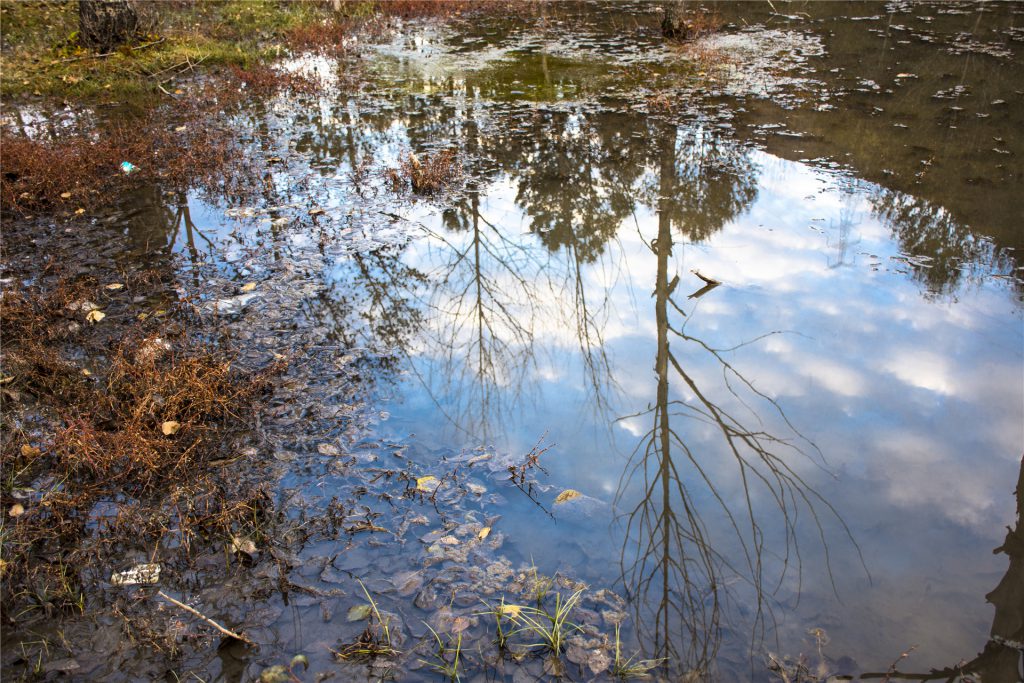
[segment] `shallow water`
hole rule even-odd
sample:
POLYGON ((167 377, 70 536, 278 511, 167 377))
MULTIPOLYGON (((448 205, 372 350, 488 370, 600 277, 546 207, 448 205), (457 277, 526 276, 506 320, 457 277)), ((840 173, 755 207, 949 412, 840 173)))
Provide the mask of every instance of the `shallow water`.
MULTIPOLYGON (((175 205, 153 192, 110 221, 127 232, 142 259, 155 250, 181 252, 185 270, 213 287, 257 281, 259 297, 228 321, 249 354, 288 346, 304 352, 264 425, 279 461, 279 504, 322 517, 335 496, 390 529, 430 511, 431 505, 396 507, 383 488, 324 457, 329 442, 365 474, 400 466, 435 476, 478 455, 491 457, 467 475, 477 487, 459 522, 493 527, 486 558, 444 555, 434 542, 349 533, 348 545, 311 541, 295 551, 295 571, 309 584, 346 591, 330 603, 277 596, 231 608, 230 592, 216 594, 225 612, 238 611, 264 649, 258 657, 231 650, 195 667, 231 681, 304 651, 317 671, 337 668, 327 652, 355 628, 340 617, 360 597, 352 577, 363 577, 415 639, 447 601, 395 594, 395 572, 451 573, 511 562, 613 589, 629 603, 623 637, 650 658, 669 657, 668 675, 704 669, 720 680, 766 679, 765 654, 821 654, 828 673, 884 672, 902 651, 917 646, 902 670, 925 671, 973 659, 989 639, 994 614, 1021 614, 1024 605, 985 602, 1007 570, 1007 556, 992 554, 1014 522, 1024 420, 1020 165, 1022 115, 1020 5, 815 3, 784 8, 729 3, 717 8, 730 24, 693 52, 663 47, 650 5, 554 5, 540 27, 493 19, 444 30, 417 28, 375 51, 359 91, 336 85, 318 100, 283 98, 256 106, 237 123, 259 154, 280 156, 259 203, 192 195, 175 205), (382 174, 412 150, 421 155, 456 148, 463 179, 428 200, 393 190, 382 174), (507 483, 507 470, 541 440, 547 447, 532 498, 507 483), (566 504, 552 502, 566 488, 589 497, 566 504)), ((454 613, 470 616, 480 608, 460 594, 454 613)), ((291 67, 333 69, 332 64, 299 58, 291 67)))

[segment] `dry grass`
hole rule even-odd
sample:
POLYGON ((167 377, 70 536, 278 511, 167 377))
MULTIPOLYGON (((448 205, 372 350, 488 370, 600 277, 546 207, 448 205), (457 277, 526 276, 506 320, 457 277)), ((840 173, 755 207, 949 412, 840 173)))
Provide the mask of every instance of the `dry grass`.
POLYGON ((231 66, 231 73, 236 80, 247 88, 250 93, 263 96, 270 95, 283 91, 306 94, 315 94, 321 91, 320 84, 315 80, 301 74, 289 73, 264 64, 260 64, 247 68, 236 66, 231 66))
MULTIPOLYGON (((196 187, 219 187, 239 194, 255 173, 243 173, 252 162, 242 151, 233 132, 216 113, 199 104, 184 103, 171 110, 150 111, 140 118, 117 124, 82 124, 74 128, 49 132, 0 130, 3 161, 0 176, 0 208, 6 214, 14 213, 22 215, 44 211, 76 211, 110 203, 122 192, 145 183, 156 184, 167 190, 184 190, 196 187), (120 164, 126 160, 137 168, 129 174, 121 172, 120 164)), ((219 95, 217 107, 231 107, 232 89, 224 89, 229 97, 219 95)), ((204 95, 196 102, 210 102, 204 95)), ((290 86, 300 86, 297 78, 290 86)))
POLYGON ((686 12, 682 29, 678 36, 673 36, 670 40, 681 42, 692 41, 719 32, 725 23, 716 11, 700 7, 686 12))
POLYGON ((454 150, 444 150, 433 154, 420 157, 411 152, 403 159, 398 169, 389 169, 385 176, 396 190, 408 186, 417 194, 434 194, 454 184, 463 172, 454 150))
POLYGON ((4 403, 0 464, 3 474, 0 501, 3 513, 0 604, 8 621, 38 608, 82 607, 84 593, 78 586, 83 568, 101 572, 118 548, 154 547, 172 537, 174 547, 187 550, 197 537, 228 538, 241 532, 253 536, 268 507, 268 497, 260 488, 218 478, 211 461, 224 453, 254 411, 257 397, 267 391, 277 366, 255 373, 234 369, 230 352, 212 345, 192 342, 185 332, 166 322, 86 323, 87 301, 102 301, 102 287, 90 278, 57 280, 50 288, 3 293, 4 351, 0 366, 4 403))

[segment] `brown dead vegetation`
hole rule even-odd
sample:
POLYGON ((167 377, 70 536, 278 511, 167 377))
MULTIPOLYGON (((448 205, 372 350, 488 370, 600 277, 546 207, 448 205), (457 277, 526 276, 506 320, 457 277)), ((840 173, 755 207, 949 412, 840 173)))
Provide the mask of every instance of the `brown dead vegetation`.
MULTIPOLYGON (((238 193, 244 191, 246 182, 257 174, 250 168, 252 160, 244 154, 223 114, 241 99, 237 89, 211 86, 195 94, 195 103, 183 103, 173 108, 147 112, 138 119, 116 124, 84 123, 71 128, 45 131, 0 129, 0 146, 4 150, 0 177, 0 209, 6 214, 27 214, 45 211, 76 211, 114 202, 120 193, 146 183, 155 183, 163 189, 180 191, 198 187, 216 187, 238 193), (124 173, 119 166, 126 160, 136 168, 130 173, 124 173)), ((261 88, 276 87, 309 88, 302 77, 286 78, 278 76, 270 78, 258 71, 242 72, 237 76, 239 83, 246 77, 258 81, 261 88)))
POLYGON ((236 436, 246 430, 258 396, 269 390, 269 378, 282 369, 275 365, 254 373, 234 368, 232 355, 223 348, 195 341, 179 324, 186 315, 167 315, 159 320, 87 323, 88 311, 105 296, 102 287, 92 278, 57 279, 51 287, 4 292, 2 300, 4 327, 0 377, 3 402, 3 436, 0 445, 0 510, 3 514, 0 603, 6 622, 21 621, 34 611, 84 607, 83 575, 94 574, 94 580, 107 581, 111 561, 127 549, 154 552, 161 544, 187 552, 198 538, 226 541, 238 536, 257 538, 270 501, 261 486, 216 476, 218 458, 231 451, 236 436))
POLYGON ((663 22, 663 33, 670 41, 681 42, 692 41, 719 32, 726 23, 717 12, 703 7, 684 11, 681 16, 675 19, 676 24, 667 32, 663 22))
POLYGON ((245 68, 238 66, 231 66, 231 72, 233 77, 247 88, 250 93, 263 96, 275 94, 282 91, 305 94, 317 94, 321 89, 318 81, 300 74, 290 73, 264 64, 260 64, 245 68))
POLYGON ((412 152, 403 158, 398 169, 390 169, 384 174, 395 190, 408 186, 417 194, 434 194, 450 186, 461 176, 462 168, 453 150, 443 150, 433 154, 425 155, 421 158, 412 152))

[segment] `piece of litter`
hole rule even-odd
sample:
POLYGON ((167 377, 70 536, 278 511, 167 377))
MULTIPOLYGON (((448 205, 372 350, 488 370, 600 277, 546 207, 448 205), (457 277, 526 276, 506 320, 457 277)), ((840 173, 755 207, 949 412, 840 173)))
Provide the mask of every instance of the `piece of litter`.
POLYGON ((136 565, 130 569, 120 572, 115 572, 111 577, 111 583, 116 586, 141 585, 147 585, 156 584, 159 580, 161 569, 161 565, 154 563, 145 563, 136 565))

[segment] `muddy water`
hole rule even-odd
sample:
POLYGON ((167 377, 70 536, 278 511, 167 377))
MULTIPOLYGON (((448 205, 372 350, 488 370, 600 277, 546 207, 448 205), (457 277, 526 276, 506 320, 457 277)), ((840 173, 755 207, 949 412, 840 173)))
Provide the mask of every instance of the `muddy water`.
MULTIPOLYGON (((718 8, 726 27, 688 50, 663 46, 651 5, 554 5, 537 21, 486 20, 446 29, 416 28, 371 52, 359 85, 336 81, 321 97, 256 103, 237 125, 256 153, 272 160, 262 198, 145 195, 108 222, 131 238, 137 259, 159 250, 181 253, 183 278, 198 281, 246 354, 288 354, 292 369, 258 429, 280 510, 308 532, 281 541, 287 561, 203 589, 204 609, 243 627, 262 648, 189 655, 179 669, 222 680, 247 680, 301 652, 317 672, 414 680, 433 677, 423 651, 395 662, 339 663, 330 653, 357 637, 363 625, 345 617, 362 599, 360 578, 394 622, 407 653, 434 628, 465 635, 464 681, 544 676, 543 661, 496 662, 480 599, 496 602, 525 567, 562 578, 566 595, 577 580, 621 597, 591 598, 580 618, 606 639, 620 621, 625 649, 665 660, 664 677, 702 671, 715 680, 767 680, 769 656, 807 655, 817 675, 884 672, 900 653, 916 645, 902 671, 945 669, 963 660, 992 680, 1012 680, 1020 661, 1008 644, 1024 606, 993 588, 1014 580, 1006 554, 992 554, 1016 518, 1024 410, 1021 244, 1022 74, 1020 5, 791 3, 783 8, 729 3, 718 8), (386 176, 412 150, 422 157, 457 149, 462 173, 446 190, 427 198, 393 186, 386 176), (507 472, 539 443, 545 449, 525 491, 510 484, 507 472), (450 474, 436 498, 414 494, 415 478, 450 474), (250 299, 227 296, 242 282, 259 283, 250 299), (553 502, 567 488, 583 495, 565 503, 553 502)), ((89 665, 91 677, 156 676, 153 662, 142 657, 89 665)), ((579 649, 569 654, 569 679, 589 680, 604 662, 579 649)), ((334 63, 305 57, 287 66, 333 75, 334 63)))

